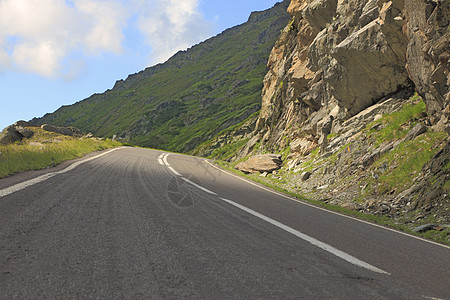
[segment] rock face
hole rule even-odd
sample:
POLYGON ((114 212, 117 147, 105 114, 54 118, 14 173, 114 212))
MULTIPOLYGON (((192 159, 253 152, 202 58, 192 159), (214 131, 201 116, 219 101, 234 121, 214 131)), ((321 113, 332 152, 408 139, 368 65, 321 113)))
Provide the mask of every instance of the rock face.
POLYGON ((450 95, 448 90, 449 76, 448 63, 450 34, 448 30, 450 1, 357 0, 349 1, 325 0, 292 0, 288 10, 293 18, 283 31, 271 53, 268 64, 269 70, 265 78, 262 96, 262 106, 255 132, 262 136, 261 144, 272 150, 282 146, 286 137, 298 148, 299 138, 315 141, 324 149, 327 144, 327 135, 338 132, 343 122, 394 93, 415 87, 426 103, 431 125, 438 131, 450 130, 450 95))
POLYGON ((448 30, 450 19, 450 2, 445 0, 432 1, 420 0, 407 0, 405 4, 404 14, 407 21, 406 28, 406 33, 409 39, 409 43, 407 47, 407 70, 417 89, 421 96, 426 99, 428 112, 432 123, 437 131, 441 131, 445 130, 450 133, 450 95, 448 86, 450 81, 449 67, 450 49, 450 33, 448 30))
MULTIPOLYGON (((379 9, 377 1, 357 0, 355 1, 339 1, 337 5, 328 5, 326 9, 317 10, 315 6, 311 7, 316 1, 309 5, 304 12, 305 18, 314 22, 319 18, 321 26, 314 26, 315 31, 319 32, 309 49, 310 66, 313 71, 323 71, 323 80, 332 96, 336 99, 339 105, 351 116, 373 104, 383 97, 403 87, 408 85, 407 73, 404 67, 406 60, 406 48, 391 48, 392 38, 397 42, 406 41, 401 32, 401 24, 390 17, 395 13, 386 13, 387 10, 393 10, 392 5, 379 9), (397 27, 399 33, 393 37, 385 34, 387 26, 392 33, 391 27, 397 27)), ((336 2, 334 1, 321 1, 325 2, 336 2)))
POLYGON ((317 147, 317 141, 310 137, 300 137, 302 138, 298 138, 290 143, 291 151, 294 153, 298 153, 303 156, 308 155, 313 149, 317 147))
POLYGON ((296 140, 300 136, 305 136, 322 144, 326 142, 326 136, 344 121, 389 95, 410 85, 406 66, 407 39, 402 30, 403 21, 397 18, 401 13, 400 2, 366 0, 344 1, 322 0, 309 1, 305 0, 293 0, 288 10, 292 16, 291 21, 282 33, 272 52, 268 62, 269 72, 266 77, 262 97, 262 107, 257 126, 257 131, 270 132, 266 136, 269 147, 280 144, 282 138, 287 135, 296 140))
POLYGON ((238 164, 235 168, 245 173, 252 173, 261 172, 259 173, 267 172, 271 172, 277 170, 281 167, 282 162, 281 155, 275 154, 266 154, 264 155, 259 155, 251 157, 246 161, 238 164))

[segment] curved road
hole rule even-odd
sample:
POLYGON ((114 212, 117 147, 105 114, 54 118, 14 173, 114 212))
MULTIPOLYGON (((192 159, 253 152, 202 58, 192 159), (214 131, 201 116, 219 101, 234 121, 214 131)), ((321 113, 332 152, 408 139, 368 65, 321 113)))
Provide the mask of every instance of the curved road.
POLYGON ((50 170, 26 173, 0 180, 0 299, 278 299, 450 299, 450 248, 425 241, 334 213, 294 200, 222 171, 200 158, 136 148, 120 148, 77 161, 74 166, 67 163, 50 170))

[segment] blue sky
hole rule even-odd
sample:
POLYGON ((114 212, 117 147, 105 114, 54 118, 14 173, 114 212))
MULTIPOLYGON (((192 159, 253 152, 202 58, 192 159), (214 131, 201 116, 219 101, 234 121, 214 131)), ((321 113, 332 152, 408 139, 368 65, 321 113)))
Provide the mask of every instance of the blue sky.
POLYGON ((54 111, 63 105, 71 104, 84 99, 95 93, 101 93, 113 87, 116 80, 122 79, 147 67, 166 60, 179 50, 183 50, 221 32, 226 29, 245 22, 252 11, 260 11, 270 8, 280 0, 85 0, 0 0, 0 130, 18 120, 28 120, 54 111))

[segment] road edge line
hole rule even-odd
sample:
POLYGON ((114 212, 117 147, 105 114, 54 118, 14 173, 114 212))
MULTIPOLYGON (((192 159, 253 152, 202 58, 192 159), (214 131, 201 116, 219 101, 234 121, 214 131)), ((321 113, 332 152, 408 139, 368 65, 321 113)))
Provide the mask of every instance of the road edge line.
POLYGON ((390 273, 378 268, 358 259, 355 257, 332 246, 320 241, 284 224, 237 203, 230 200, 224 198, 220 198, 221 200, 242 210, 252 215, 277 227, 287 232, 296 236, 301 239, 338 257, 352 264, 365 269, 378 273, 386 275, 391 275, 390 273))
POLYGON ((122 147, 118 147, 105 152, 93 157, 87 158, 87 159, 72 163, 72 164, 65 168, 59 171, 52 172, 38 176, 38 177, 21 182, 0 190, 0 198, 1 198, 24 189, 35 184, 42 182, 55 176, 61 174, 68 172, 74 169, 78 166, 91 160, 96 159, 112 152, 124 148, 122 147))

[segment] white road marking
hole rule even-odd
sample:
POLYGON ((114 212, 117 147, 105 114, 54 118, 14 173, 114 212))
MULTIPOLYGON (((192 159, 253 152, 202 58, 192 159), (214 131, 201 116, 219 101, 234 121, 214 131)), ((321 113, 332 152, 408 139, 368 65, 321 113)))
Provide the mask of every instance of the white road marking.
POLYGON ((174 169, 174 168, 169 165, 168 166, 169 170, 173 173, 178 176, 183 176, 178 172, 174 169))
POLYGON ((170 166, 170 165, 167 160, 167 158, 169 154, 167 153, 165 153, 162 158, 163 161, 165 165, 170 166))
POLYGON ((324 250, 353 264, 371 271, 387 275, 392 275, 385 271, 373 266, 350 255, 329 245, 307 235, 302 233, 301 232, 279 222, 257 212, 239 204, 232 201, 224 198, 219 198, 222 200, 238 208, 259 218, 279 228, 300 238, 324 250))
POLYGON ((301 204, 333 214, 366 224, 376 227, 399 234, 422 241, 431 244, 450 249, 450 246, 445 245, 416 236, 400 231, 367 221, 350 216, 333 211, 317 206, 300 199, 294 198, 273 190, 257 184, 251 181, 241 177, 235 174, 222 169, 218 167, 206 160, 205 161, 206 163, 218 170, 252 185, 264 190, 282 197, 289 200, 297 202, 301 204))
POLYGON ((164 153, 162 154, 158 157, 158 160, 159 164, 164 165, 164 163, 162 159, 162 157, 166 154, 164 153))
POLYGON ((217 195, 216 193, 209 190, 193 182, 186 178, 182 177, 183 180, 196 187, 208 193, 213 195, 217 195))
POLYGON ((173 173, 178 176, 183 176, 173 168, 171 166, 168 162, 167 159, 169 155, 169 153, 162 153, 158 158, 159 163, 162 165, 163 165, 167 166, 169 170, 173 173))
POLYGON ((169 155, 169 153, 163 153, 158 159, 162 158, 163 164, 167 166, 170 171, 176 175, 181 177, 181 179, 192 185, 205 192, 213 195, 217 195, 216 193, 209 190, 195 183, 184 177, 178 172, 168 163, 167 158, 169 155))
POLYGON ((84 163, 98 158, 110 153, 114 151, 122 148, 123 147, 116 148, 106 152, 90 158, 80 161, 74 163, 62 170, 45 174, 29 180, 19 183, 4 189, 0 190, 0 198, 4 197, 8 195, 26 188, 33 185, 44 181, 57 175, 62 174, 68 172, 72 170, 78 166, 84 163))

